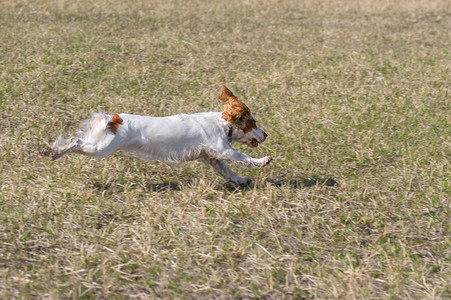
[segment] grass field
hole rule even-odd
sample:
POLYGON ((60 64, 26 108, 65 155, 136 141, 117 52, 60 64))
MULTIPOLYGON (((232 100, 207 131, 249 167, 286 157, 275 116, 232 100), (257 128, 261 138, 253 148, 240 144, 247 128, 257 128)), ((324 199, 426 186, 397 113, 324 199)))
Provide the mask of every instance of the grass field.
POLYGON ((22 1, 4 0, 0 2, 0 176, 0 298, 222 298, 435 299, 451 298, 451 263, 450 172, 451 148, 450 53, 451 11, 449 1, 389 1, 121 1, 117 0, 79 1, 22 1), (255 150, 239 144, 234 147, 256 157, 271 155, 275 160, 263 169, 232 166, 237 175, 254 178, 250 187, 236 188, 228 184, 210 168, 194 161, 173 169, 159 162, 142 161, 121 153, 99 160, 73 154, 54 162, 38 156, 38 151, 60 134, 74 134, 80 121, 99 109, 109 113, 122 112, 159 116, 221 109, 222 105, 215 97, 224 83, 253 110, 258 123, 269 135, 268 140, 255 150))

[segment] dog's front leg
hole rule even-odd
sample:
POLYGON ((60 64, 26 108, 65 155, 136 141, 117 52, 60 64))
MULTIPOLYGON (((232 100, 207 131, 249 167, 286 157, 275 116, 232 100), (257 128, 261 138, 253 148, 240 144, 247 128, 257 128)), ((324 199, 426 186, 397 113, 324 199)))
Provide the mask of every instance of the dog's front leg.
POLYGON ((249 178, 242 178, 236 175, 229 167, 224 161, 214 158, 209 157, 204 159, 205 162, 209 164, 221 175, 228 181, 237 184, 242 185, 246 185, 250 183, 251 179, 249 178))
POLYGON ((251 157, 248 155, 238 151, 231 148, 223 150, 215 157, 222 160, 229 160, 234 162, 245 166, 248 167, 258 166, 263 167, 270 163, 272 161, 272 157, 270 156, 266 156, 262 158, 255 158, 251 157))

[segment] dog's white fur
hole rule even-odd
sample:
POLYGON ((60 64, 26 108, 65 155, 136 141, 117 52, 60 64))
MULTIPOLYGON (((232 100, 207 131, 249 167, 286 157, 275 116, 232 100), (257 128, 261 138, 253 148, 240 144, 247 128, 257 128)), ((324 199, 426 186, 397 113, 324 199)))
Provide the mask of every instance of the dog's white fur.
POLYGON ((96 157, 105 157, 118 150, 123 150, 145 159, 158 160, 171 164, 199 159, 210 165, 228 181, 238 184, 248 184, 251 179, 238 177, 227 165, 223 160, 228 160, 248 167, 255 166, 263 167, 273 159, 269 156, 258 158, 253 158, 232 148, 230 142, 235 141, 247 144, 254 147, 265 140, 267 136, 263 130, 256 126, 248 108, 224 86, 219 97, 225 102, 224 109, 228 109, 240 117, 227 117, 224 112, 208 112, 192 114, 182 114, 165 117, 156 117, 125 114, 116 114, 112 115, 97 113, 83 123, 77 137, 64 138, 60 135, 51 147, 43 150, 41 154, 56 159, 70 152, 83 154, 96 157), (238 108, 230 106, 229 100, 235 104, 239 104, 238 108), (253 122, 253 128, 246 127, 246 123, 253 122), (240 110, 240 106, 243 112, 233 110, 240 110))

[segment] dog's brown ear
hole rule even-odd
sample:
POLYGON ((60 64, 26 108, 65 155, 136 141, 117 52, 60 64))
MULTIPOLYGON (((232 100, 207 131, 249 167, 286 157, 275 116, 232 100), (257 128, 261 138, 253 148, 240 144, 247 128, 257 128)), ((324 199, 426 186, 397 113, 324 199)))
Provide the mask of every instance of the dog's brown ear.
POLYGON ((226 86, 222 86, 221 90, 218 96, 218 100, 219 99, 224 102, 228 102, 230 98, 236 98, 233 94, 226 86))

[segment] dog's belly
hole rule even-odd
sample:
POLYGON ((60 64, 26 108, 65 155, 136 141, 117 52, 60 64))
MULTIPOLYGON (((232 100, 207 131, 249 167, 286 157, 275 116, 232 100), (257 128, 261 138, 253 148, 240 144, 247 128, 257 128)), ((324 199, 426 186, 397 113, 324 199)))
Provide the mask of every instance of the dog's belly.
POLYGON ((169 163, 174 163, 198 159, 203 149, 203 134, 206 130, 197 124, 194 124, 198 121, 190 115, 179 115, 159 118, 157 117, 149 117, 130 115, 122 115, 127 132, 127 138, 122 144, 121 149, 142 158, 154 160, 160 160, 169 163))

